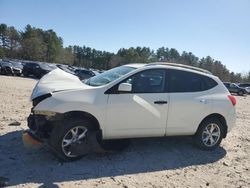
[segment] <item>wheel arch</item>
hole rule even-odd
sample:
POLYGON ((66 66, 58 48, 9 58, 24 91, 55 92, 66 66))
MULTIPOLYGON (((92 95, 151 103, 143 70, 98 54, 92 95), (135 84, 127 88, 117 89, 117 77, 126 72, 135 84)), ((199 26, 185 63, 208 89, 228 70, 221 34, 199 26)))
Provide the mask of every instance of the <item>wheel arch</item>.
POLYGON ((205 117, 200 123, 196 131, 197 132, 202 123, 207 120, 211 118, 214 118, 219 120, 223 126, 225 131, 224 130, 223 137, 224 138, 226 137, 228 128, 226 120, 223 115, 216 113, 212 113, 214 114, 211 114, 205 117))
POLYGON ((65 112, 63 115, 63 119, 68 118, 78 118, 87 119, 93 123, 93 130, 101 130, 101 128, 99 122, 95 116, 87 112, 83 111, 68 111, 70 112, 65 112))

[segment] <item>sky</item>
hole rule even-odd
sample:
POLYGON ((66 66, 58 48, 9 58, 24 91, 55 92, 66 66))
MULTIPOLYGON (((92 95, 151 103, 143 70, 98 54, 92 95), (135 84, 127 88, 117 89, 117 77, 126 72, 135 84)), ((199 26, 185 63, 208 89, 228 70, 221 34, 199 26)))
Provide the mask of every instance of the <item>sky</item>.
POLYGON ((21 31, 24 29, 27 24, 46 30, 53 29, 59 36, 63 38, 64 46, 73 45, 88 46, 100 50, 115 52, 122 48, 141 46, 149 47, 154 50, 162 46, 176 49, 180 52, 184 51, 191 52, 200 58, 210 55, 214 60, 220 60, 231 71, 245 73, 250 70, 250 0, 142 0, 59 0, 0 0, 0 22, 12 26, 21 31))

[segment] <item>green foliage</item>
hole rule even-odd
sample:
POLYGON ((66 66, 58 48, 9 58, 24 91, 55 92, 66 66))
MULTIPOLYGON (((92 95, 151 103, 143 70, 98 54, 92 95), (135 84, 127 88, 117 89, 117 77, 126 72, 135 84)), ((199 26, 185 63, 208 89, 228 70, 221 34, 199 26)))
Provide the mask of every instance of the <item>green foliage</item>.
POLYGON ((104 51, 100 51, 93 48, 82 46, 84 47, 77 46, 73 46, 72 49, 74 57, 74 65, 82 67, 90 68, 103 69, 108 69, 110 68, 110 64, 111 58, 115 54, 104 51))
POLYGON ((0 44, 2 48, 6 48, 7 47, 6 42, 7 44, 7 25, 5 24, 0 24, 0 44))
POLYGON ((63 52, 67 53, 67 51, 63 50, 62 43, 63 45, 62 39, 56 35, 56 33, 52 30, 48 30, 46 31, 32 27, 28 24, 25 29, 21 34, 21 42, 22 50, 21 52, 22 58, 30 60, 34 60, 50 62, 54 63, 60 59, 59 55, 64 56, 63 52))
POLYGON ((120 48, 116 54, 104 51, 96 50, 96 49, 84 46, 73 46, 63 47, 63 40, 52 30, 44 30, 27 25, 23 31, 17 31, 13 26, 9 27, 5 24, 0 24, 0 58, 6 58, 4 57, 40 61, 44 61, 54 63, 58 63, 74 65, 87 68, 108 69, 129 63, 147 63, 160 61, 161 62, 179 63, 199 67, 210 71, 224 81, 239 82, 250 82, 250 70, 247 75, 242 75, 239 73, 230 72, 220 61, 214 60, 211 56, 204 57, 200 59, 190 52, 185 52, 179 53, 175 48, 160 47, 155 52, 148 47, 140 47, 120 48))
POLYGON ((150 48, 144 47, 138 47, 134 48, 132 47, 128 49, 122 48, 117 52, 117 56, 121 57, 120 59, 121 61, 117 63, 120 65, 130 63, 149 63, 151 58, 153 54, 153 51, 150 50, 150 48))
POLYGON ((5 49, 1 47, 0 48, 0 59, 4 58, 5 56, 5 49))

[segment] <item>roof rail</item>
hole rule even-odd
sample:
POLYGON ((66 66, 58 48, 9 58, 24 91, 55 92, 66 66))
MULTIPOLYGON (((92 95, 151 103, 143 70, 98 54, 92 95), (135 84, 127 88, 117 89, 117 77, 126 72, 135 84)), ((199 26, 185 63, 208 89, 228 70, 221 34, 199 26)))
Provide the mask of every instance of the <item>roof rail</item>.
POLYGON ((213 75, 212 74, 210 71, 200 68, 187 65, 174 63, 162 62, 156 62, 154 63, 150 63, 145 66, 158 65, 165 65, 169 66, 178 67, 185 68, 197 71, 209 74, 213 75))

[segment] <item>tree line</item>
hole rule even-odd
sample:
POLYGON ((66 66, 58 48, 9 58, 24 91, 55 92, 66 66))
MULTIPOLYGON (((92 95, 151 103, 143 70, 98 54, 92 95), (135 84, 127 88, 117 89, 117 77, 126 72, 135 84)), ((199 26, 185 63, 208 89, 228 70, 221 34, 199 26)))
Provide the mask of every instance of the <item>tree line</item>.
POLYGON ((8 26, 5 24, 0 24, 0 58, 7 58, 28 60, 67 64, 88 68, 102 69, 106 70, 111 68, 129 63, 139 63, 162 62, 179 63, 194 66, 208 70, 224 81, 237 82, 250 82, 250 71, 245 76, 240 73, 230 72, 222 62, 215 60, 209 56, 201 58, 197 57, 191 52, 184 51, 181 53, 177 50, 173 48, 161 47, 156 50, 153 50, 148 47, 137 47, 123 48, 119 49, 117 53, 113 53, 84 46, 79 46, 75 45, 73 46, 63 47, 63 39, 56 34, 56 32, 51 29, 45 30, 27 25, 23 31, 18 31, 12 26, 8 26))

